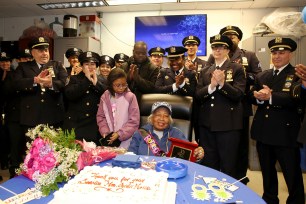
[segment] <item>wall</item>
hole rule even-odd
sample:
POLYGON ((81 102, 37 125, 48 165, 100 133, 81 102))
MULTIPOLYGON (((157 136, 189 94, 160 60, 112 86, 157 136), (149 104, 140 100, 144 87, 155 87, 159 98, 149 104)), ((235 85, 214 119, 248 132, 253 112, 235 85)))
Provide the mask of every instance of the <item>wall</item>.
MULTIPOLYGON (((112 56, 119 52, 123 52, 131 56, 134 42, 134 24, 135 16, 146 16, 169 15, 192 14, 208 14, 207 24, 208 28, 207 33, 208 38, 218 33, 221 28, 228 25, 235 25, 241 28, 244 34, 243 38, 245 39, 251 36, 254 26, 259 23, 262 18, 273 11, 275 9, 232 9, 230 10, 203 10, 167 11, 157 11, 135 12, 107 13, 103 13, 102 22, 103 21, 101 38, 102 48, 102 53, 112 56)), ((40 19, 40 16, 32 16, 34 17, 12 18, 0 18, 0 37, 3 37, 3 40, 18 40, 24 30, 34 24, 34 19, 40 19)), ((54 21, 56 16, 42 16, 47 24, 54 21)), ((211 52, 209 44, 207 49, 208 57, 211 52)), ((57 16, 62 23, 63 20, 63 16, 57 16)), ((86 15, 85 13, 80 15, 86 15)))

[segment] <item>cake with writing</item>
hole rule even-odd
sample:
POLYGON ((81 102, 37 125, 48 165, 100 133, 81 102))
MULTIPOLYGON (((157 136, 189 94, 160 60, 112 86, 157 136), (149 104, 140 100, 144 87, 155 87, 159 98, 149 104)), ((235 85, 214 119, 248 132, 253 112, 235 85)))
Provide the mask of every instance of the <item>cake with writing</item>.
POLYGON ((176 189, 176 184, 173 182, 167 182, 168 174, 163 172, 157 172, 153 170, 136 169, 105 166, 106 167, 92 166, 87 166, 77 175, 56 192, 54 194, 54 198, 49 204, 68 203, 80 204, 83 203, 115 203, 134 204, 141 203, 152 204, 161 203, 168 204, 175 203, 176 189))

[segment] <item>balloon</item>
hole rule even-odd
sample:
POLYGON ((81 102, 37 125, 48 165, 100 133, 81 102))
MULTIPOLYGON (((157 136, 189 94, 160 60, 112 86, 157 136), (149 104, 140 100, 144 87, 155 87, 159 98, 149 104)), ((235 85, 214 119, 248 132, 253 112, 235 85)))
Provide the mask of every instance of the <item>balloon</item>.
POLYGON ((302 19, 305 24, 306 22, 306 6, 305 6, 302 11, 302 19))

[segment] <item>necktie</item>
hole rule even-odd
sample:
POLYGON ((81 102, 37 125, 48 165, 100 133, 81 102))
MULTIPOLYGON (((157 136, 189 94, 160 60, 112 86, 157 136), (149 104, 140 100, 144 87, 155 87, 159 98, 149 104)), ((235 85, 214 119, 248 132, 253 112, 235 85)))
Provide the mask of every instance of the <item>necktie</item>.
POLYGON ((216 66, 215 69, 220 69, 220 67, 218 66, 216 66))
POLYGON ((273 73, 273 74, 274 79, 277 75, 279 71, 280 70, 275 69, 273 73))
POLYGON ((180 71, 178 70, 174 72, 176 73, 174 74, 179 75, 180 71))

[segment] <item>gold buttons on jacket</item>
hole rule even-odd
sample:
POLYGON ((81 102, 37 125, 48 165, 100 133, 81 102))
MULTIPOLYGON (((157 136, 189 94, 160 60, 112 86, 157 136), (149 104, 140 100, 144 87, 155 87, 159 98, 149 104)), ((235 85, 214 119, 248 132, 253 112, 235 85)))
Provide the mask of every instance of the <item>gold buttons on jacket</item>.
POLYGON ((271 107, 267 106, 266 109, 269 109, 271 107))
POLYGON ((89 114, 86 114, 86 117, 89 117, 89 114))
POLYGON ((43 104, 44 100, 44 99, 42 99, 41 101, 43 104))
POLYGON ((90 91, 86 91, 87 95, 89 92, 90 91))
POLYGON ((232 110, 234 110, 234 108, 229 108, 232 110))
POLYGON ((85 104, 88 106, 91 104, 88 102, 85 104))
POLYGON ((267 114, 264 116, 267 118, 270 116, 267 114))
POLYGON ((211 99, 214 99, 214 96, 212 96, 211 99))
POLYGON ((214 107, 214 104, 211 104, 211 107, 214 107))

